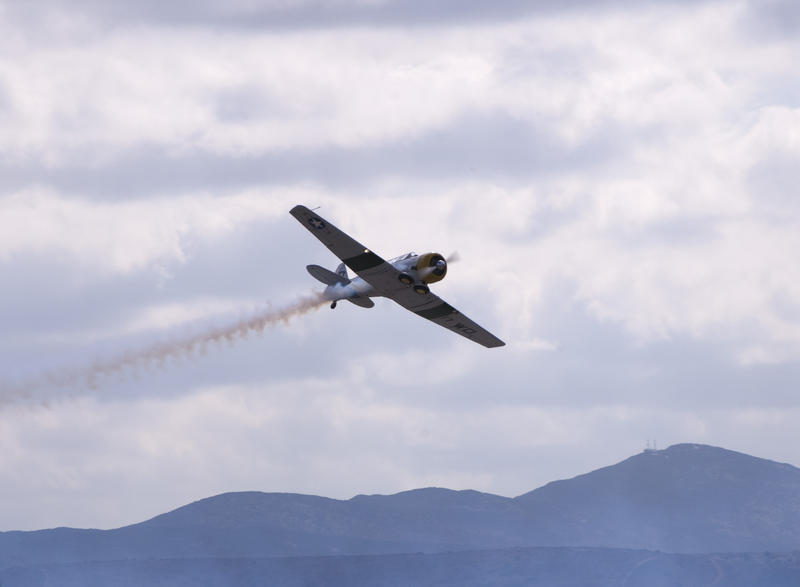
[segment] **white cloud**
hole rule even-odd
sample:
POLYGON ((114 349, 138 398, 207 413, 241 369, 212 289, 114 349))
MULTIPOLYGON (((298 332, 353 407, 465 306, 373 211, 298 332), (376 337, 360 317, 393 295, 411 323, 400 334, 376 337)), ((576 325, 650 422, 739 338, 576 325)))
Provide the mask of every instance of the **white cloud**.
MULTIPOLYGON (((182 397, 128 401, 88 398, 53 405, 52 410, 31 410, 18 406, 3 413, 1 476, 4 500, 17 505, 4 515, 4 529, 35 528, 58 524, 109 527, 139 521, 190 500, 229 490, 295 491, 347 498, 357 493, 389 492, 429 485, 478 489, 508 495, 520 494, 556 478, 570 476, 636 453, 645 438, 657 437, 662 445, 690 438, 699 441, 713 439, 735 449, 763 433, 774 440, 774 428, 784 429, 797 410, 701 411, 690 416, 680 411, 612 405, 598 408, 497 405, 444 411, 403 403, 371 386, 370 392, 346 379, 330 380, 302 380, 284 384, 206 388, 182 397), (527 467, 545 454, 563 454, 566 460, 558 466, 527 467), (597 443, 598 430, 605 430, 602 443, 597 443)), ((769 452, 769 444, 759 439, 750 449, 757 453, 769 452)), ((789 446, 791 437, 781 436, 780 443, 789 446)), ((789 460, 792 451, 777 451, 789 460)))
MULTIPOLYGON (((456 338, 437 350, 427 323, 407 337, 411 323, 386 312, 325 314, 285 334, 305 367, 283 365, 276 384, 261 359, 248 361, 247 346, 237 347, 231 373, 262 384, 194 389, 189 369, 176 371, 164 398, 124 402, 109 396, 56 404, 49 411, 13 406, 2 411, 2 493, 7 528, 33 528, 61 523, 108 526, 137 520, 220 490, 293 490, 347 497, 356 492, 393 491, 431 484, 513 493, 628 456, 647 439, 704 441, 796 461, 795 408, 776 409, 794 383, 777 371, 757 399, 747 385, 734 394, 747 408, 714 411, 708 407, 728 390, 709 389, 692 397, 704 385, 767 369, 793 366, 800 357, 800 282, 796 159, 800 148, 796 77, 798 41, 757 42, 741 35, 742 2, 712 2, 543 16, 519 21, 372 29, 365 26, 272 30, 119 24, 106 30, 90 19, 62 22, 52 39, 6 25, 0 38, 0 147, 5 171, 0 189, 0 266, 31 258, 30 274, 56 265, 91 285, 151 272, 166 280, 176 268, 200 266, 192 245, 225 246, 249 228, 265 236, 258 254, 276 289, 293 279, 274 267, 337 261, 298 226, 296 239, 286 238, 291 205, 304 202, 387 258, 411 249, 462 255, 435 291, 510 344, 491 355, 456 338), (219 160, 261 165, 265 153, 279 162, 241 188, 183 189, 168 176, 173 161, 202 186, 205 168, 219 160), (148 193, 85 193, 94 175, 122 170, 118 182, 149 177, 148 193), (631 356, 637 350, 696 344, 702 352, 674 379, 669 371, 684 357, 631 356), (353 170, 354 181, 327 182, 347 154, 355 152, 376 169, 353 170), (298 164, 296 184, 267 176, 283 161, 298 164), (156 174, 130 153, 167 159, 156 174), (576 342, 591 336, 589 351, 575 351, 576 342), (358 337, 376 336, 369 348, 358 337)), ((60 283, 36 297, 57 310, 28 352, 52 356, 102 332, 145 332, 233 310, 250 299, 238 292, 199 293, 189 277, 166 301, 142 295, 111 327, 61 328, 60 283)), ((243 276, 253 265, 232 257, 228 276, 243 276)), ((104 300, 109 316, 121 314, 122 301, 104 300)), ((19 368, 13 357, 2 364, 12 376, 19 368)))
POLYGON ((12 44, 3 75, 15 111, 0 146, 8 157, 44 154, 53 164, 74 160, 75 150, 100 163, 118 148, 142 143, 167 145, 176 152, 197 147, 219 153, 245 154, 290 147, 312 147, 360 145, 411 136, 443 124, 475 102, 472 97, 490 82, 491 65, 478 50, 465 51, 461 37, 440 39, 431 32, 369 31, 319 32, 234 36, 201 30, 179 31, 171 29, 119 29, 70 46, 31 46, 26 43, 12 44), (235 98, 239 93, 241 121, 220 112, 221 101, 235 98))
MULTIPOLYGON (((243 155, 287 148, 373 145, 410 138, 437 129, 461 116, 500 111, 540 124, 575 144, 600 125, 613 122, 636 128, 669 126, 671 134, 708 125, 721 115, 730 115, 743 97, 747 99, 764 73, 752 70, 758 57, 775 55, 774 48, 743 47, 731 32, 740 8, 716 3, 688 13, 681 7, 585 16, 538 18, 515 24, 372 30, 360 27, 263 34, 256 31, 229 34, 201 28, 120 27, 50 44, 13 36, 5 42, 4 80, 14 112, 0 145, 7 157, 44 157, 53 164, 76 160, 100 163, 123 147, 140 144, 165 145, 172 153, 197 148, 212 152, 243 155), (693 51, 700 42, 707 50, 693 51)), ((777 61, 790 70, 791 63, 784 51, 777 61)))
POLYGON ((0 198, 0 261, 7 261, 14 254, 48 252, 64 260, 102 272, 126 273, 186 261, 186 239, 220 239, 253 222, 268 222, 284 214, 300 198, 313 197, 308 190, 288 188, 273 192, 248 191, 225 195, 202 193, 155 199, 94 202, 61 195, 48 189, 31 189, 0 198))

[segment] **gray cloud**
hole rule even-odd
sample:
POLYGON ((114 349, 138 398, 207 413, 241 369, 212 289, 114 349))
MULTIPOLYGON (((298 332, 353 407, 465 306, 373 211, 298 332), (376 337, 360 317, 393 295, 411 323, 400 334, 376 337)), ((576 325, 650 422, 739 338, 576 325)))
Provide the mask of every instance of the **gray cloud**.
POLYGON ((256 86, 241 86, 221 91, 215 101, 215 113, 220 122, 228 124, 246 124, 250 121, 266 117, 283 118, 292 115, 292 110, 283 102, 256 86))
POLYGON ((800 166, 798 166, 798 154, 787 150, 774 151, 766 153, 747 171, 747 185, 758 205, 759 213, 766 217, 770 222, 783 223, 797 223, 800 211, 796 205, 800 183, 800 166))
MULTIPOLYGON (((601 11, 611 7, 628 8, 629 4, 618 0, 506 0, 502 2, 484 2, 480 0, 448 0, 437 2, 390 0, 378 2, 309 0, 293 2, 230 2, 222 4, 208 0, 202 2, 183 0, 165 3, 151 0, 133 3, 84 0, 76 3, 70 3, 69 12, 73 17, 77 14, 88 15, 112 26, 166 25, 171 26, 209 26, 220 28, 285 30, 347 26, 426 26, 448 24, 484 24, 488 22, 507 21, 531 16, 577 11, 601 11)), ((63 4, 55 0, 27 3, 24 8, 14 7, 14 13, 25 19, 33 19, 36 12, 58 10, 63 4)), ((682 4, 687 0, 649 0, 650 4, 682 4)))
POLYGON ((119 199, 183 193, 187 191, 233 189, 256 185, 311 181, 338 188, 367 183, 389 176, 426 179, 460 179, 472 177, 493 180, 529 180, 577 169, 586 174, 602 170, 607 173, 613 161, 623 158, 635 139, 628 131, 612 125, 598 127, 577 145, 568 145, 546 128, 499 113, 467 115, 444 127, 414 138, 353 148, 341 147, 323 147, 315 149, 289 149, 258 156, 227 156, 198 151, 185 155, 171 155, 159 146, 140 146, 119 152, 108 164, 83 166, 78 162, 62 167, 51 167, 31 161, 0 166, 0 191, 11 192, 32 185, 46 185, 64 193, 100 199, 119 199))
POLYGON ((800 28, 800 6, 792 0, 749 0, 740 21, 740 26, 745 30, 752 32, 761 40, 770 39, 796 39, 800 28))
MULTIPOLYGON (((136 316, 136 312, 150 305, 178 303, 201 298, 233 299, 256 298, 264 301, 286 299, 310 290, 316 282, 306 275, 299 258, 275 253, 275 243, 295 240, 294 249, 299 255, 312 253, 312 244, 296 238, 297 228, 287 213, 285 221, 273 224, 253 223, 220 242, 191 239, 184 243, 187 253, 187 261, 169 263, 167 280, 150 266, 126 275, 115 274, 111 277, 95 274, 79 260, 31 254, 17 255, 11 261, 0 264, 3 274, 11 276, 0 294, 0 321, 4 324, 3 337, 8 354, 20 351, 19 339, 26 335, 38 337, 51 333, 67 336, 74 334, 77 342, 54 343, 44 355, 61 356, 60 351, 66 352, 69 360, 107 348, 108 341, 100 340, 93 344, 80 344, 80 332, 115 328, 136 316)), ((123 345, 140 344, 135 338, 118 342, 123 345)), ((5 365, 11 372, 19 354, 5 365)), ((23 352, 37 354, 32 348, 23 352)))
MULTIPOLYGON (((794 383, 800 375, 800 362, 792 361, 779 364, 740 365, 733 360, 736 347, 748 341, 748 333, 703 341, 681 333, 660 341, 646 343, 632 338, 620 324, 592 316, 579 298, 574 284, 557 280, 547 284, 544 295, 535 308, 533 323, 536 336, 555 343, 556 350, 520 352, 518 346, 522 341, 510 339, 508 350, 484 357, 487 362, 438 388, 436 394, 413 398, 415 402, 435 405, 437 409, 488 409, 499 404, 526 406, 580 408, 610 406, 673 411, 677 413, 724 408, 734 410, 759 407, 798 408, 800 404, 794 383)), ((403 396, 407 393, 402 383, 384 386, 403 396)), ((496 323, 501 317, 488 315, 486 321, 496 323)))
POLYGON ((11 98, 7 89, 1 78, 0 79, 0 119, 6 117, 12 113, 13 109, 11 98))

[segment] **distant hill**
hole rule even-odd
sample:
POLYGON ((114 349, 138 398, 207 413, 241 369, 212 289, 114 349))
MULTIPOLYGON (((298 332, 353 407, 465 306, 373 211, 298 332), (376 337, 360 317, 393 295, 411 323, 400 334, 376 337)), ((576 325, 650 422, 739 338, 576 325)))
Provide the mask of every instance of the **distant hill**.
POLYGON ((547 532, 554 544, 607 546, 656 549, 674 552, 706 552, 788 550, 800 548, 800 469, 787 464, 779 463, 716 447, 696 444, 679 444, 660 451, 646 451, 619 463, 569 480, 557 481, 518 497, 514 501, 528 512, 536 514, 542 530, 547 532))
POLYGON ((527 544, 527 537, 533 525, 526 513, 517 507, 512 499, 477 492, 430 488, 410 491, 388 496, 357 496, 349 500, 336 500, 308 495, 250 492, 228 493, 201 500, 141 523, 113 530, 82 530, 63 528, 30 532, 0 532, 0 568, 23 564, 128 558, 245 557, 435 552, 527 544))
POLYGON ((108 531, 67 529, 0 533, 0 569, 126 559, 215 559, 334 555, 374 555, 394 553, 427 553, 540 546, 606 547, 690 553, 788 551, 800 549, 800 468, 709 446, 684 444, 638 454, 620 463, 568 480, 554 482, 514 499, 478 492, 429 488, 388 495, 357 496, 347 501, 296 494, 248 492, 223 494, 196 502, 141 523, 108 531))

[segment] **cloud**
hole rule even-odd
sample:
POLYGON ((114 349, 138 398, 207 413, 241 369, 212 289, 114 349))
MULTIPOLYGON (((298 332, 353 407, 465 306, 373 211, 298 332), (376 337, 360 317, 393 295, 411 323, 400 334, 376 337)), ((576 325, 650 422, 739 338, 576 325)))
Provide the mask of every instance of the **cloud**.
POLYGON ((421 180, 445 181, 471 176, 499 180, 526 181, 578 169, 590 173, 624 156, 621 130, 602 129, 575 145, 570 145, 545 130, 503 114, 487 115, 476 113, 412 139, 388 142, 379 146, 294 149, 256 156, 217 155, 200 150, 174 155, 155 147, 125 150, 100 166, 72 165, 49 168, 36 164, 13 165, 4 176, 5 189, 22 190, 38 182, 66 194, 77 194, 99 200, 176 195, 191 191, 225 191, 266 186, 284 186, 302 182, 309 182, 341 189, 399 177, 415 177, 421 180), (610 141, 613 134, 619 142, 610 141))
POLYGON ((145 519, 184 502, 228 490, 298 491, 349 499, 354 493, 391 492, 428 485, 481 489, 515 496, 552 480, 585 472, 590 467, 622 460, 643 446, 643 439, 657 437, 660 446, 681 438, 714 439, 727 446, 779 458, 789 454, 774 445, 786 447, 797 434, 774 434, 796 418, 798 409, 698 409, 689 414, 679 410, 618 405, 599 408, 576 406, 556 409, 531 406, 498 405, 450 412, 396 402, 394 396, 366 386, 343 385, 341 380, 304 379, 291 384, 205 387, 178 398, 153 398, 133 402, 84 399, 47 411, 30 412, 18 407, 3 429, 2 488, 7 502, 37 502, 35 513, 18 508, 4 516, 5 528, 37 528, 56 525, 112 527, 145 519), (21 477, 10 472, 29 470, 34 474, 21 477), (352 485, 349 472, 359 479, 358 488, 352 485), (542 468, 541 463, 551 461, 558 464, 542 468))
MULTIPOLYGON (((50 16, 46 24, 58 30, 69 29, 89 22, 106 26, 135 26, 210 27, 249 31, 286 31, 346 27, 376 27, 464 25, 483 25, 535 16, 628 8, 626 4, 617 0, 560 0, 539 0, 532 2, 509 0, 489 5, 475 0, 445 0, 434 4, 418 0, 407 1, 395 0, 260 0, 236 0, 221 5, 210 0, 198 1, 179 0, 165 4, 149 0, 132 4, 99 2, 95 0, 85 0, 73 3, 68 12, 55 0, 40 0, 9 8, 10 15, 26 23, 35 22, 35 14, 50 16)), ((681 4, 681 0, 652 0, 646 4, 652 6, 681 4)))
POLYGON ((48 190, 32 190, 7 196, 2 199, 3 211, 0 260, 7 261, 20 252, 30 253, 57 250, 65 257, 71 257, 90 267, 122 274, 161 263, 186 261, 185 243, 193 238, 220 239, 247 223, 270 220, 279 214, 283 215, 292 199, 288 192, 268 198, 256 193, 240 193, 225 197, 217 197, 206 194, 184 194, 178 199, 162 199, 143 202, 121 200, 104 203, 96 203, 74 198, 66 198, 48 190))
POLYGON ((768 0, 764 2, 755 2, 751 0, 745 3, 746 8, 742 16, 741 23, 742 28, 756 35, 759 40, 791 41, 797 38, 797 33, 800 28, 800 11, 796 3, 788 0, 768 0))
MULTIPOLYGON (((131 150, 156 150, 177 157, 194 151, 245 158, 290 150, 318 152, 333 148, 366 149, 415 140, 447 127, 458 128, 477 120, 467 141, 481 140, 483 156, 519 159, 496 135, 481 136, 494 121, 513 145, 521 139, 520 151, 547 159, 549 142, 531 154, 527 130, 570 142, 565 147, 575 149, 604 130, 619 141, 625 129, 647 131, 652 141, 655 125, 686 128, 725 107, 732 94, 717 70, 729 66, 730 55, 715 50, 701 58, 684 54, 674 49, 675 35, 707 34, 697 23, 688 33, 679 13, 668 8, 656 15, 611 13, 603 18, 578 15, 567 24, 554 17, 491 26, 412 30, 396 27, 379 32, 358 27, 343 31, 315 30, 302 35, 225 35, 213 30, 114 28, 84 38, 44 44, 12 39, 5 42, 11 62, 3 75, 15 112, 0 145, 11 163, 42 165, 44 172, 77 163, 92 170, 131 150), (643 34, 658 21, 659 35, 643 34)), ((700 22, 733 19, 732 10, 700 11, 700 22)), ((719 46, 736 51, 731 38, 717 32, 719 46)), ((614 147, 610 140, 599 141, 604 148, 614 147)))
POLYGON ((0 413, 4 438, 3 482, 8 528, 66 524, 106 526, 134 521, 217 491, 247 489, 309 491, 338 497, 426 485, 470 486, 509 495, 627 457, 647 440, 705 442, 796 462, 793 420, 800 342, 796 182, 797 134, 796 43, 782 33, 743 24, 755 4, 654 2, 635 9, 618 3, 443 3, 242 3, 226 4, 83 3, 76 7, 44 2, 6 7, 0 74, 0 271, 6 277, 0 296, 0 380, 100 359, 230 321, 269 302, 280 304, 316 286, 303 265, 339 263, 286 213, 295 203, 305 203, 386 258, 411 250, 462 254, 435 292, 509 343, 490 353, 384 300, 368 311, 345 304, 208 353, 126 374, 68 402, 57 394, 50 411, 12 405, 0 413))
POLYGON ((215 153, 249 155, 285 148, 364 145, 413 135, 448 122, 481 84, 487 84, 490 65, 477 48, 467 53, 457 45, 465 33, 439 40, 429 33, 423 38, 396 30, 386 37, 375 32, 354 30, 343 36, 323 31, 300 38, 291 35, 246 37, 226 36, 213 31, 187 31, 176 35, 170 30, 112 29, 108 34, 90 36, 86 42, 49 45, 24 41, 6 41, 6 50, 16 63, 5 71, 5 84, 14 104, 13 124, 8 125, 0 147, 13 160, 24 162, 26 153, 53 166, 77 160, 94 166, 112 157, 119 148, 168 145, 175 154, 198 147, 215 153), (364 60, 365 51, 383 53, 379 60, 364 60), (438 58, 430 61, 431 44, 438 47, 438 58))

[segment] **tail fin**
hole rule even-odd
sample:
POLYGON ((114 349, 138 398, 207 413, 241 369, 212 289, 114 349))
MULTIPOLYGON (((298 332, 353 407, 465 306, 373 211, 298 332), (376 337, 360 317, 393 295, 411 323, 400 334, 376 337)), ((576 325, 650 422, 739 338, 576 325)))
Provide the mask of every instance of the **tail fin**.
POLYGON ((347 272, 347 268, 345 264, 341 263, 336 270, 336 274, 340 275, 343 279, 344 284, 345 283, 349 283, 350 281, 347 272))

